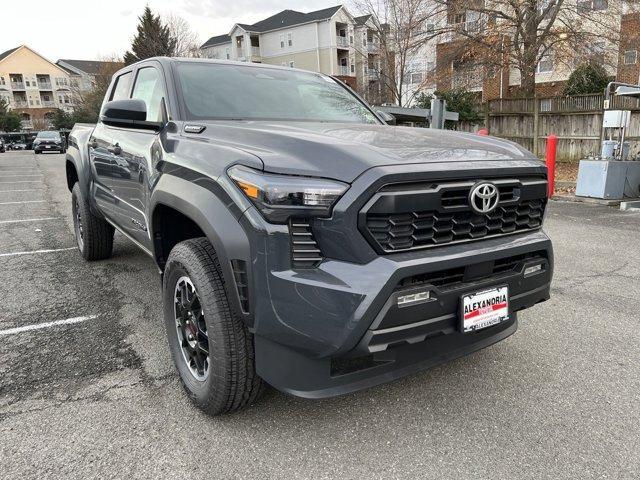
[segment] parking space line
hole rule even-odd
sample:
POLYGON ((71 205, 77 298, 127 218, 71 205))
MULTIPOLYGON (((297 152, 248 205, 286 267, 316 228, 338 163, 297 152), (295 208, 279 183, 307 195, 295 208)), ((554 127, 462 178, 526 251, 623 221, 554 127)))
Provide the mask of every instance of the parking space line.
POLYGON ((80 323, 90 320, 93 320, 99 317, 99 315, 90 315, 86 316, 83 316, 48 322, 38 324, 34 324, 2 330, 0 330, 0 336, 12 335, 29 331, 44 329, 64 325, 68 325, 80 323))
POLYGON ((44 221, 55 220, 62 218, 60 217, 47 217, 43 218, 24 219, 14 220, 6 220, 0 221, 0 224, 23 223, 28 222, 44 221))
POLYGON ((0 190, 0 193, 9 192, 34 192, 43 191, 43 189, 21 189, 19 190, 0 190))
POLYGON ((36 203, 44 203, 47 201, 45 200, 31 200, 27 201, 22 201, 4 202, 0 202, 0 205, 21 204, 36 203))
POLYGON ((7 184, 24 183, 39 183, 42 181, 38 180, 33 180, 35 181, 20 181, 4 182, 0 182, 0 184, 7 184))
POLYGON ((14 174, 10 175, 2 175, 2 178, 22 177, 42 177, 42 174, 14 174))
POLYGON ((4 253, 0 253, 0 257, 19 256, 26 255, 39 254, 59 252, 75 250, 78 248, 76 247, 69 247, 67 248, 55 249, 51 249, 31 251, 16 252, 4 253))

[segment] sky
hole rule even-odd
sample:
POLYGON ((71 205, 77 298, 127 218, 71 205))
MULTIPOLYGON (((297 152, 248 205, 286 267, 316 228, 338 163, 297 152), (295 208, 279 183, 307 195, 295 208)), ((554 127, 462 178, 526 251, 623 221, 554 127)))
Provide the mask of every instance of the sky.
POLYGON ((3 1, 0 35, 0 53, 24 43, 53 62, 60 58, 73 59, 102 59, 115 55, 121 56, 129 47, 136 30, 137 19, 147 3, 153 11, 162 15, 172 14, 184 18, 203 43, 211 36, 228 33, 234 23, 253 23, 285 9, 292 9, 305 12, 324 8, 343 3, 338 0, 137 0, 55 0, 30 0, 25 4, 15 0, 3 1))

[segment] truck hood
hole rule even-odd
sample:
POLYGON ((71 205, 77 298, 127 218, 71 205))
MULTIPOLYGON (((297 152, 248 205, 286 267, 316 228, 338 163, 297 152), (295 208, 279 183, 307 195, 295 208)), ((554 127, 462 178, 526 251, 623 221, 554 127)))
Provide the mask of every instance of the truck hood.
POLYGON ((532 154, 514 143, 495 138, 444 130, 377 125, 334 123, 292 122, 226 121, 205 123, 206 129, 199 135, 214 143, 232 145, 261 159, 265 170, 271 172, 331 178, 351 182, 364 172, 373 167, 388 165, 445 162, 482 161, 536 159, 532 154))

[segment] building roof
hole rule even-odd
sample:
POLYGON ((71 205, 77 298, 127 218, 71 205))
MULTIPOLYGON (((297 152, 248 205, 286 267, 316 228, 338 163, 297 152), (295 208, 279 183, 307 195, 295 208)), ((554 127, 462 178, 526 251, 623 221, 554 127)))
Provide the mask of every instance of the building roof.
POLYGON ((367 15, 360 16, 358 17, 354 17, 354 22, 357 26, 361 26, 365 24, 372 16, 371 14, 367 14, 367 15))
MULTIPOLYGON (((65 70, 69 70, 69 67, 89 75, 95 75, 100 73, 105 66, 124 66, 119 62, 104 61, 84 60, 61 59, 56 62, 59 67, 65 68, 65 70), (62 62, 66 65, 61 65, 62 62)), ((71 71, 73 73, 79 73, 71 71)))
POLYGON ((20 48, 20 46, 4 51, 3 53, 0 53, 0 60, 2 60, 20 48))
POLYGON ((229 43, 231 42, 231 38, 229 35, 225 34, 224 35, 220 35, 209 38, 201 47, 202 48, 214 46, 229 43))
MULTIPOLYGON (((284 10, 258 22, 251 25, 247 24, 237 23, 236 25, 249 32, 261 33, 302 24, 330 19, 336 12, 342 8, 342 4, 332 7, 306 13, 293 10, 284 10)), ((220 35, 211 38, 204 43, 201 48, 232 42, 230 35, 220 35)))

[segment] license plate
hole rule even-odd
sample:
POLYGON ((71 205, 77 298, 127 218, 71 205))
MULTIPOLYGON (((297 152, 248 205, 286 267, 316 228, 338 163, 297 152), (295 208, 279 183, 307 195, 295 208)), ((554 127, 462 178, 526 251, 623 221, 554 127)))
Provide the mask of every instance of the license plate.
POLYGON ((47 146, 49 145, 45 146, 46 149, 50 149, 51 147, 52 146, 47 146))
POLYGON ((494 288, 471 294, 462 297, 462 313, 461 311, 462 324, 461 328, 464 333, 474 332, 500 323, 509 319, 509 298, 507 286, 503 286, 494 288))

